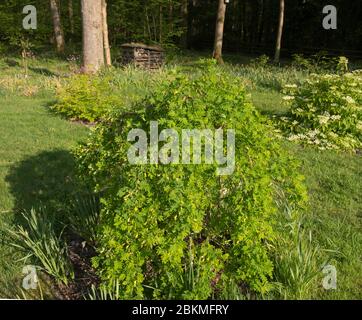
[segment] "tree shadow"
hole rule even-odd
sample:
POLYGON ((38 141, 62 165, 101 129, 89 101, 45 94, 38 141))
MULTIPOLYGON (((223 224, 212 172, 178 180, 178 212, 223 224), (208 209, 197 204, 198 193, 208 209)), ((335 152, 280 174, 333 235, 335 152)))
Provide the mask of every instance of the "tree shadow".
MULTIPOLYGON (((74 158, 68 150, 54 150, 42 152, 24 159, 11 167, 9 172, 5 179, 10 187, 10 191, 15 199, 12 225, 21 225, 28 231, 30 221, 26 221, 33 208, 42 220, 37 220, 36 224, 42 225, 41 221, 46 222, 54 232, 57 237, 62 235, 62 239, 67 242, 69 258, 75 273, 75 277, 68 286, 60 286, 55 283, 53 277, 47 275, 47 271, 42 275, 46 278, 41 281, 46 297, 54 298, 75 297, 80 300, 82 291, 87 292, 90 279, 94 283, 98 278, 92 272, 90 258, 96 254, 90 245, 84 247, 81 233, 73 233, 79 230, 85 230, 81 225, 93 220, 89 220, 89 215, 96 213, 91 210, 94 206, 98 211, 98 203, 81 202, 88 199, 92 194, 86 186, 77 178, 74 158), (75 203, 79 204, 80 208, 74 207, 75 203), (78 225, 69 225, 76 222, 80 224, 78 225), (83 214, 78 216, 79 212, 83 214)), ((37 235, 33 240, 38 241, 44 241, 40 247, 44 246, 45 242, 53 240, 52 236, 45 235, 41 240, 37 235)), ((42 228, 34 227, 34 219, 31 223, 35 231, 44 232, 42 228)), ((9 288, 5 288, 8 293, 15 295, 16 291, 12 292, 9 288)), ((51 250, 39 249, 44 250, 47 255, 52 254, 51 250)), ((13 260, 9 257, 8 262, 13 260)))
POLYGON ((75 165, 73 156, 66 150, 55 150, 53 151, 46 151, 22 160, 11 168, 6 178, 6 182, 9 184, 11 193, 15 200, 14 208, 15 216, 15 222, 21 222, 21 217, 20 213, 24 211, 30 211, 32 208, 45 210, 45 212, 53 214, 59 217, 66 212, 69 204, 69 200, 80 192, 82 188, 75 174, 75 165))

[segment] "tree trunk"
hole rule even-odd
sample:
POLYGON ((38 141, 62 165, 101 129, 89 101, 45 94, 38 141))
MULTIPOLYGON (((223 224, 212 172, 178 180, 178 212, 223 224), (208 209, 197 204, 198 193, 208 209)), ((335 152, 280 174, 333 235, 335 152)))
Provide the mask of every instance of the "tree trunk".
POLYGON ((152 34, 150 20, 147 7, 145 7, 145 13, 147 25, 148 37, 149 41, 153 40, 152 39, 152 34))
POLYGON ((163 40, 163 8, 161 4, 159 7, 159 43, 162 44, 163 40))
POLYGON ((73 0, 68 0, 68 11, 70 27, 70 31, 72 35, 73 36, 75 32, 75 29, 74 24, 75 26, 74 19, 74 15, 73 4, 73 0))
POLYGON ((102 0, 102 12, 103 32, 104 51, 105 57, 105 62, 107 66, 111 66, 112 63, 111 59, 111 55, 109 41, 109 36, 107 18, 107 4, 106 0, 102 0))
POLYGON ((180 42, 181 47, 185 49, 187 48, 187 35, 189 31, 188 28, 188 12, 189 0, 182 0, 181 4, 181 8, 182 26, 182 33, 181 37, 180 42))
POLYGON ((275 53, 274 61, 275 63, 279 63, 280 59, 281 47, 283 31, 284 21, 285 4, 285 0, 280 0, 280 4, 279 21, 277 37, 275 53))
POLYGON ((257 43, 260 44, 262 43, 263 33, 264 14, 264 0, 259 0, 259 4, 258 21, 258 28, 257 43))
POLYGON ((102 0, 81 0, 82 13, 83 35, 83 73, 94 73, 98 71, 104 64, 104 52, 103 35, 102 12, 102 0))
POLYGON ((245 23, 246 19, 245 18, 246 14, 245 11, 245 7, 246 5, 244 1, 240 1, 240 18, 241 24, 240 28, 241 34, 241 42, 244 43, 245 41, 245 23))
POLYGON ((223 39, 224 27, 226 11, 226 7, 225 0, 219 0, 216 25, 215 36, 214 48, 213 57, 215 59, 219 62, 217 63, 223 63, 222 54, 223 39))
POLYGON ((50 5, 53 23, 55 40, 56 46, 56 51, 61 54, 64 53, 65 47, 64 34, 61 23, 60 14, 59 8, 57 0, 50 0, 50 5))
POLYGON ((170 0, 169 3, 169 13, 168 22, 169 28, 171 32, 172 33, 173 33, 174 27, 174 11, 173 4, 172 0, 170 0))

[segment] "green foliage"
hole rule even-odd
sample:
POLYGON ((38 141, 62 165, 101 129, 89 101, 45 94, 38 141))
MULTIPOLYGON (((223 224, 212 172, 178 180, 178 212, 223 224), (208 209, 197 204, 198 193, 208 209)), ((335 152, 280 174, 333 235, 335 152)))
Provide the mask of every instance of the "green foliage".
MULTIPOLYGON (((64 151, 74 146, 79 139, 83 141, 89 130, 84 126, 68 122, 50 114, 43 106, 52 102, 54 98, 51 81, 55 80, 51 74, 69 74, 69 64, 58 59, 46 59, 39 57, 30 61, 29 78, 20 78, 22 71, 21 60, 15 59, 19 64, 10 66, 7 59, 0 60, 1 75, 0 86, 4 96, 0 96, 1 103, 0 114, 0 134, 3 138, 0 142, 1 163, 0 170, 0 224, 11 221, 13 217, 13 208, 37 205, 41 200, 48 208, 59 208, 58 203, 64 205, 68 202, 60 200, 74 193, 67 182, 72 176, 72 158, 53 151, 60 149, 64 151), (31 98, 20 97, 25 79, 28 84, 43 87, 42 82, 48 88, 41 98, 37 95, 31 98), (49 70, 49 74, 41 74, 35 70, 49 70), (27 164, 21 170, 23 160, 27 164)), ((306 177, 310 196, 310 206, 303 222, 306 243, 309 247, 309 229, 312 233, 312 244, 321 248, 328 248, 341 253, 331 256, 325 251, 322 261, 328 260, 338 269, 338 290, 324 290, 321 284, 323 273, 319 274, 317 281, 310 287, 308 299, 361 299, 362 271, 361 259, 362 245, 361 220, 362 205, 360 194, 362 187, 362 157, 353 154, 339 153, 332 150, 322 152, 315 148, 287 142, 282 144, 304 164, 302 170, 306 177)), ((0 285, 0 298, 23 298, 19 290, 22 266, 20 252, 6 243, 4 233, 0 232, 0 285)), ((122 97, 134 96, 154 90, 148 80, 153 73, 128 69, 121 72, 114 72, 114 79, 120 87, 124 89, 122 97)), ((262 113, 272 114, 288 112, 288 107, 282 103, 282 95, 275 91, 255 89, 252 94, 255 105, 262 113)), ((254 299, 255 295, 245 295, 245 287, 231 280, 222 282, 223 291, 217 287, 212 299, 254 299)), ((175 64, 186 66, 192 74, 195 70, 193 63, 199 55, 195 53, 191 56, 175 58, 175 64)), ((265 77, 272 84, 272 75, 279 79, 288 79, 291 68, 276 68, 265 77)), ((288 241, 287 249, 282 251, 282 244, 276 253, 287 257, 287 250, 293 251, 295 257, 297 245, 288 241)), ((108 291, 113 294, 111 299, 118 299, 116 285, 104 284, 99 290, 108 291)), ((257 298, 280 298, 286 296, 272 290, 271 295, 257 296, 257 298)), ((39 292, 35 290, 31 293, 27 292, 27 299, 40 298, 39 292)), ((45 299, 55 297, 44 292, 53 283, 44 283, 43 287, 45 299)), ((253 74, 261 80, 264 76, 256 71, 253 74)), ((281 227, 283 239, 288 229, 281 227)), ((237 55, 235 61, 249 58, 237 55)), ((299 78, 308 73, 302 71, 298 71, 299 78)), ((274 263, 274 276, 278 271, 278 265, 274 263)), ((285 284, 282 289, 285 293, 287 288, 285 284)), ((294 297, 288 293, 286 299, 294 297)), ((271 260, 275 259, 273 249, 271 260)), ((237 71, 242 65, 232 69, 237 71)), ((66 215, 60 215, 67 221, 66 215)), ((291 79, 287 83, 293 83, 291 79)), ((82 195, 79 200, 83 201, 82 195)))
POLYGON ((286 87, 288 95, 283 98, 291 104, 290 117, 281 117, 280 126, 286 132, 290 141, 301 141, 305 143, 316 145, 321 149, 333 149, 352 150, 362 147, 362 74, 360 70, 355 72, 338 75, 312 75, 309 80, 299 87, 295 85, 290 85, 286 87))
POLYGON ((105 70, 98 75, 75 75, 58 84, 57 89, 57 104, 52 107, 54 111, 71 119, 92 122, 99 121, 106 118, 108 113, 115 109, 126 111, 125 107, 131 107, 136 102, 145 96, 149 92, 161 81, 163 80, 164 74, 163 70, 152 72, 143 71, 131 67, 127 67, 120 70, 114 69, 105 70))
POLYGON ((75 233, 83 238, 91 244, 95 243, 99 218, 100 207, 99 200, 97 196, 92 194, 86 194, 82 195, 79 195, 71 201, 71 206, 67 217, 69 221, 69 226, 75 233))
POLYGON ((281 91, 286 84, 291 83, 302 83, 306 78, 308 73, 304 70, 300 70, 294 67, 290 66, 281 67, 270 64, 267 63, 266 56, 262 57, 255 60, 250 62, 252 63, 246 65, 236 66, 230 66, 230 72, 234 74, 239 77, 243 78, 247 86, 253 89, 257 88, 261 88, 271 90, 281 91))
POLYGON ((115 96, 114 91, 110 83, 110 79, 106 77, 97 77, 90 75, 76 75, 66 80, 64 84, 59 86, 57 92, 58 103, 51 108, 61 114, 69 118, 76 120, 83 120, 91 122, 102 119, 114 106, 119 105, 121 101, 119 97, 115 96))
POLYGON ((315 54, 309 57, 306 57, 302 54, 293 54, 293 61, 292 65, 297 68, 302 69, 308 70, 310 72, 315 73, 347 72, 349 69, 348 64, 349 62, 347 58, 343 56, 338 57, 334 57, 328 56, 328 52, 323 52, 323 51, 315 54))
POLYGON ((61 283, 68 284, 69 279, 73 279, 74 275, 68 256, 66 243, 62 239, 62 235, 57 236, 54 230, 54 221, 52 222, 49 216, 45 216, 42 211, 31 210, 29 213, 24 213, 22 214, 25 224, 24 226, 20 225, 13 228, 7 228, 6 232, 14 242, 10 244, 26 253, 25 254, 24 260, 34 256, 36 263, 39 263, 41 267, 45 272, 54 277, 57 282, 61 283))
POLYGON ((108 286, 104 284, 100 284, 98 287, 94 285, 91 286, 90 291, 87 295, 83 297, 87 300, 120 300, 121 297, 120 290, 119 280, 115 280, 110 284, 108 284, 108 286))
POLYGON ((172 74, 172 80, 166 81, 148 98, 141 102, 135 113, 116 112, 95 129, 88 142, 76 151, 80 171, 84 179, 102 193, 102 208, 98 238, 98 255, 93 262, 104 282, 111 287, 118 280, 121 287, 121 298, 165 298, 206 299, 231 283, 245 286, 257 292, 266 292, 270 287, 268 283, 272 275, 273 265, 269 255, 269 244, 275 240, 274 226, 277 208, 275 201, 275 186, 285 190, 287 202, 299 207, 304 203, 306 196, 301 177, 297 172, 297 164, 287 156, 273 137, 271 128, 248 101, 245 91, 237 78, 221 71, 210 64, 192 77, 177 73, 172 74), (159 131, 171 127, 180 134, 182 129, 234 129, 236 133, 236 165, 234 174, 220 177, 215 175, 216 164, 186 165, 131 165, 127 159, 127 152, 131 144, 126 140, 130 129, 140 128, 149 131, 150 121, 159 121, 159 131))
POLYGON ((212 298, 216 298, 218 300, 247 300, 251 298, 251 296, 249 292, 245 293, 245 288, 244 288, 237 283, 236 284, 235 279, 230 278, 228 279, 223 279, 222 283, 222 287, 219 292, 216 292, 215 296, 212 298))
POLYGON ((123 42, 139 41, 147 43, 159 43, 165 46, 174 46, 180 38, 186 31, 182 24, 181 8, 182 0, 150 0, 146 1, 140 0, 133 0, 132 2, 128 1, 116 1, 116 3, 108 2, 108 6, 112 6, 112 13, 109 17, 109 26, 111 30, 114 28, 118 31, 110 35, 111 39, 116 40, 120 43, 123 42))
POLYGON ((266 67, 270 61, 270 58, 266 55, 265 54, 258 57, 259 58, 253 59, 250 63, 251 65, 255 67, 266 67))

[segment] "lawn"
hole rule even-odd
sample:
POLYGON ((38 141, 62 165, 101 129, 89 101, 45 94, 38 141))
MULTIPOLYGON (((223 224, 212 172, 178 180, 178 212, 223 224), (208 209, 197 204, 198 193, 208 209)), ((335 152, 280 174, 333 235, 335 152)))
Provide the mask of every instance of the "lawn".
MULTIPOLYGON (((320 288, 316 288, 314 298, 329 299, 362 299, 362 157, 333 151, 319 151, 312 147, 302 147, 287 141, 286 146, 294 156, 302 162, 302 172, 306 179, 310 200, 310 206, 306 216, 305 228, 311 231, 312 241, 325 250, 331 251, 325 254, 332 260, 328 262, 337 268, 337 290, 326 291, 321 288, 323 275, 321 274, 320 288)), ((282 106, 282 95, 274 91, 268 91, 253 92, 253 102, 262 113, 269 114, 279 114, 285 112, 282 106)))
MULTIPOLYGON (((56 77, 65 75, 69 66, 64 62, 44 60, 34 61, 26 86, 20 88, 15 81, 23 71, 19 65, 11 66, 2 61, 0 67, 0 223, 16 223, 19 210, 45 205, 53 210, 61 210, 61 204, 73 191, 74 166, 70 150, 85 138, 89 129, 81 124, 70 122, 50 112, 48 107, 54 100, 54 93, 51 89, 56 77)), ((304 223, 304 228, 309 231, 314 244, 321 248, 326 260, 337 268, 338 282, 337 290, 326 291, 322 287, 323 272, 320 276, 320 285, 314 288, 311 298, 332 299, 362 299, 362 156, 354 154, 338 153, 334 151, 319 151, 312 147, 303 147, 290 142, 285 142, 286 148, 301 161, 310 197, 310 203, 304 223)), ((246 85, 251 81, 255 84, 249 88, 253 102, 260 112, 268 116, 286 112, 281 93, 275 80, 281 77, 287 81, 291 81, 303 75, 280 71, 280 74, 260 75, 240 72, 237 64, 225 66, 231 71, 245 78, 246 85)), ((5 243, 0 237, 0 297, 13 297, 18 295, 22 277, 22 262, 17 261, 19 255, 5 243)), ((189 64, 195 57, 185 59, 185 64, 189 64)), ((124 74, 119 70, 119 77, 124 74)))
MULTIPOLYGON (((312 147, 304 147, 287 142, 286 146, 294 156, 302 162, 302 172, 305 176, 310 198, 310 206, 306 220, 306 228, 311 231, 312 240, 323 249, 330 251, 327 256, 331 259, 330 263, 336 267, 338 285, 336 290, 327 291, 320 288, 315 290, 315 298, 328 299, 362 299, 362 156, 353 154, 338 153, 334 151, 319 151, 312 147)), ((255 90, 252 94, 252 99, 255 105, 262 113, 269 115, 286 113, 286 109, 283 105, 281 93, 276 90, 255 90)))
MULTIPOLYGON (((81 125, 68 122, 50 113, 46 107, 53 98, 50 94, 46 93, 39 97, 26 97, 8 93, 0 95, 0 223, 16 221, 16 212, 38 206, 42 203, 48 206, 54 199, 54 194, 59 200, 69 189, 69 180, 72 176, 73 168, 72 157, 68 151, 86 136, 88 129, 81 125)), ((0 239, 0 297, 14 297, 19 294, 19 288, 21 284, 23 263, 18 261, 19 255, 4 242, 3 234, 0 239)), ((11 68, 1 71, 1 77, 11 68)), ((19 70, 12 68, 11 73, 15 74, 19 70)), ((32 77, 37 77, 35 72, 32 77)))

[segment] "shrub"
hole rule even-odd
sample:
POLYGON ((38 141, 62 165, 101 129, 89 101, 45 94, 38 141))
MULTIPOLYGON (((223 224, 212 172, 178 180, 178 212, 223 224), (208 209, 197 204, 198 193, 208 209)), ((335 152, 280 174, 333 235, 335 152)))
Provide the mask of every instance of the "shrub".
POLYGON ((135 69, 135 68, 128 67, 120 70, 114 69, 105 70, 96 76, 92 75, 75 75, 66 80, 63 84, 58 85, 57 94, 57 103, 52 109, 68 118, 75 120, 81 120, 91 122, 100 121, 106 118, 108 113, 115 109, 120 109, 125 111, 125 107, 130 107, 145 96, 163 77, 163 70, 158 71, 153 73, 135 69))
POLYGON ((281 118, 279 123, 282 129, 285 130, 289 140, 296 141, 301 141, 308 144, 316 145, 321 149, 339 149, 348 150, 362 148, 362 75, 361 71, 354 71, 356 72, 339 75, 312 75, 309 80, 300 86, 288 86, 287 91, 290 94, 283 98, 291 105, 290 116, 281 118))
POLYGON ((267 55, 263 54, 257 58, 253 59, 250 61, 250 65, 256 67, 263 67, 261 68, 268 66, 270 59, 267 55))
POLYGON ((304 69, 314 73, 324 73, 345 72, 349 70, 348 64, 349 62, 347 58, 343 56, 338 57, 334 57, 328 56, 328 53, 324 52, 320 52, 310 57, 306 57, 301 54, 293 54, 293 61, 292 65, 299 69, 304 69))
POLYGON ((287 202, 296 207, 301 206, 306 198, 301 176, 297 172, 297 164, 287 156, 273 137, 271 128, 248 101, 244 90, 237 78, 223 73, 213 65, 208 65, 192 78, 180 73, 174 73, 171 81, 166 81, 148 98, 143 101, 139 111, 126 114, 117 111, 103 123, 96 127, 88 142, 76 151, 81 175, 93 185, 96 192, 102 192, 102 207, 97 249, 98 255, 94 260, 94 264, 104 282, 111 288, 115 282, 119 283, 121 298, 165 298, 206 299, 224 292, 224 287, 233 283, 257 292, 267 292, 273 268, 269 253, 269 246, 275 239, 274 226, 277 214, 276 197, 276 186, 285 191, 287 202), (234 129, 236 134, 236 161, 234 174, 227 176, 216 176, 214 164, 166 165, 131 165, 127 159, 127 152, 131 144, 126 140, 130 129, 140 128, 148 132, 152 120, 158 120, 160 133, 164 128, 173 128, 180 133, 182 129, 200 129, 213 128, 234 129))
POLYGON ((109 80, 105 77, 99 77, 87 75, 75 75, 65 81, 63 85, 58 86, 57 93, 57 103, 52 109, 68 118, 75 120, 82 120, 92 122, 99 120, 105 116, 115 105, 119 105, 121 101, 120 98, 115 95, 109 80))

